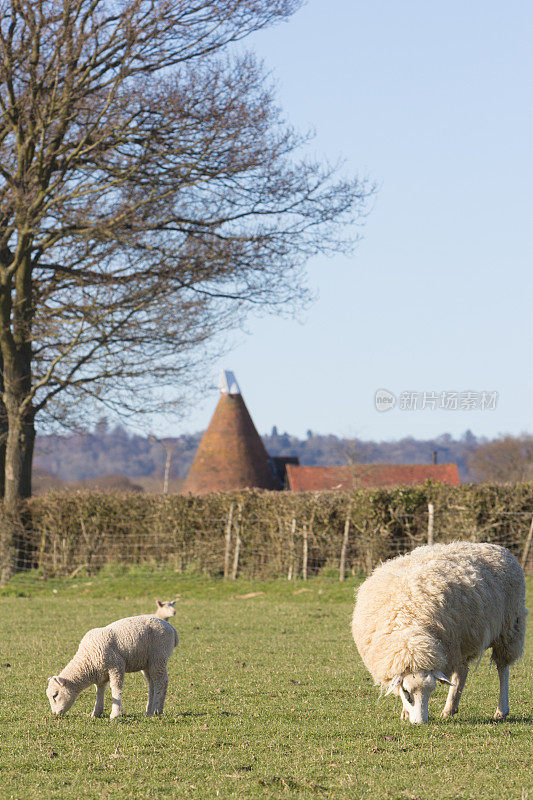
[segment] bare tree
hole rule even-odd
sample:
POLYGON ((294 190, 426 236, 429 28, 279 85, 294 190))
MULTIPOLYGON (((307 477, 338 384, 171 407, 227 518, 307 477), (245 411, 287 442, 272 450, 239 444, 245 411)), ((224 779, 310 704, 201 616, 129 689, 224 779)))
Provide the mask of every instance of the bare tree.
POLYGON ((533 436, 524 434, 518 437, 504 436, 488 442, 477 447, 468 459, 468 469, 480 481, 499 483, 511 483, 533 480, 533 436))
POLYGON ((0 350, 3 363, 3 405, 0 416, 5 432, 5 508, 15 511, 20 498, 30 494, 35 415, 47 413, 59 420, 82 402, 101 402, 135 410, 152 409, 165 399, 165 388, 190 371, 200 350, 216 332, 233 325, 248 305, 279 306, 302 298, 302 267, 315 252, 335 252, 350 247, 339 231, 357 218, 371 189, 362 181, 336 179, 336 169, 297 157, 306 140, 285 125, 260 67, 250 53, 240 53, 234 45, 248 35, 291 15, 300 3, 296 0, 118 0, 0 0, 0 350))

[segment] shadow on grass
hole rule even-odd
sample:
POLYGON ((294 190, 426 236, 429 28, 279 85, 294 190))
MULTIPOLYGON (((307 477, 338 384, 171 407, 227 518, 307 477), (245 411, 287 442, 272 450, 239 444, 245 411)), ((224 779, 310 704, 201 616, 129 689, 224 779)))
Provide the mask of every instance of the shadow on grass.
POLYGON ((510 716, 505 719, 497 720, 491 717, 483 716, 469 718, 468 722, 475 724, 485 724, 498 727, 507 725, 530 724, 533 722, 533 717, 527 716, 510 716))
POLYGON ((327 787, 319 785, 313 781, 307 782, 298 782, 289 777, 275 776, 268 778, 260 778, 258 781, 260 785, 268 788, 272 787, 283 790, 288 793, 304 790, 308 792, 319 793, 327 792, 328 791, 327 787))
POLYGON ((504 719, 494 719, 490 714, 485 715, 467 716, 454 715, 454 717, 446 719, 437 719, 433 720, 434 723, 438 722, 441 728, 465 725, 481 725, 499 727, 504 727, 507 725, 518 725, 523 724, 527 725, 533 723, 533 717, 529 716, 524 716, 512 715, 504 719))
POLYGON ((183 711, 185 712, 180 712, 174 715, 177 717, 200 717, 207 716, 209 712, 201 712, 187 711, 183 711))

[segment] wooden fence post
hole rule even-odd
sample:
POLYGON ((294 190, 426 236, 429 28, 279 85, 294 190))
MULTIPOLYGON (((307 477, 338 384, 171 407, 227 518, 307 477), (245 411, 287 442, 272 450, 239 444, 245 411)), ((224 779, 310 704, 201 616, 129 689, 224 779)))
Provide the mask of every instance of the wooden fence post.
POLYGON ((306 522, 303 529, 303 546, 302 569, 302 574, 303 580, 307 580, 308 560, 308 526, 306 522))
POLYGON ((294 569, 295 543, 296 519, 297 518, 293 517, 291 523, 289 545, 289 563, 288 580, 292 580, 293 578, 294 569))
POLYGON ((238 510, 238 517, 236 527, 236 536, 234 556, 232 573, 231 577, 233 581, 236 579, 238 571, 239 559, 241 543, 241 535, 242 517, 243 507, 242 503, 239 503, 238 510))
POLYGON ((341 582, 345 580, 345 574, 346 556, 349 539, 349 533, 351 517, 351 509, 352 507, 350 503, 348 510, 347 517, 345 522, 343 538, 341 550, 339 569, 339 579, 341 582))
POLYGON ((366 546, 365 554, 366 572, 369 576, 373 570, 374 564, 374 546, 375 530, 366 546))
POLYGON ((433 545, 434 541, 434 507, 433 503, 428 503, 428 518, 427 541, 427 545, 433 545))
POLYGON ((230 556, 231 544, 231 538, 234 508, 234 504, 232 503, 229 510, 228 517, 226 524, 225 533, 225 543, 224 566, 224 578, 227 579, 229 575, 230 556))
POLYGON ((522 568, 525 570, 527 560, 533 536, 533 516, 532 518, 530 526, 524 549, 522 556, 521 563, 522 568))
POLYGON ((57 538, 55 535, 53 540, 52 557, 52 564, 53 574, 55 575, 57 572, 57 566, 58 562, 57 557, 57 538))

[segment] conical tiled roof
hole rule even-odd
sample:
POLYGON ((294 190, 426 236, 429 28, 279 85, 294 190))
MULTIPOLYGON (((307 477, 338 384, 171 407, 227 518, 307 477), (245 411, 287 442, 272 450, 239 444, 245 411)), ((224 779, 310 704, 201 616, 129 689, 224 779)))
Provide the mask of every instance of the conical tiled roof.
POLYGON ((222 393, 208 428, 204 434, 181 491, 196 494, 223 491, 229 491, 247 488, 276 489, 281 488, 270 464, 268 454, 251 418, 232 372, 223 374, 222 393))

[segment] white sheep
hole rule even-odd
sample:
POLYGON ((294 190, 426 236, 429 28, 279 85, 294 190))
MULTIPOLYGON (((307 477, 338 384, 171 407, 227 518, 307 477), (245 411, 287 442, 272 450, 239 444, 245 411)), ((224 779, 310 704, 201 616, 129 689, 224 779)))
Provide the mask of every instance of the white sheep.
POLYGON ((428 700, 438 681, 449 684, 450 688, 441 717, 448 717, 456 713, 468 673, 469 664, 490 647, 499 674, 500 692, 495 719, 503 719, 509 714, 509 666, 522 654, 526 619, 524 574, 514 556, 505 547, 484 543, 457 542, 419 547, 407 555, 395 558, 379 566, 359 588, 352 623, 352 633, 361 658, 377 684, 400 696, 402 704, 401 718, 414 723, 428 722, 428 700))
POLYGON ((81 692, 91 684, 96 684, 96 702, 91 716, 97 717, 103 714, 106 683, 110 684, 112 699, 111 720, 123 714, 121 695, 125 673, 142 671, 149 688, 149 693, 146 714, 162 714, 168 683, 167 662, 179 640, 177 633, 170 623, 153 615, 142 615, 119 620, 105 627, 89 630, 82 639, 75 655, 62 671, 48 680, 47 694, 53 713, 59 715, 69 710, 81 692))
POLYGON ((174 607, 177 600, 171 601, 161 601, 157 600, 157 610, 153 615, 157 617, 166 620, 176 615, 176 611, 174 607))

